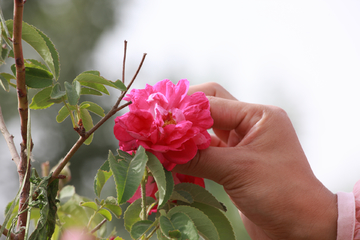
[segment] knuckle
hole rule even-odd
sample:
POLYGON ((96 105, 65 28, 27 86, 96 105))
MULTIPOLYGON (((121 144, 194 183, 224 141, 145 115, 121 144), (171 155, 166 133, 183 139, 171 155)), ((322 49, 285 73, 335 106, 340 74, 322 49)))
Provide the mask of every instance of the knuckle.
POLYGON ((282 108, 275 106, 267 106, 268 111, 273 115, 276 116, 280 118, 286 118, 287 120, 288 116, 288 115, 286 111, 282 108))

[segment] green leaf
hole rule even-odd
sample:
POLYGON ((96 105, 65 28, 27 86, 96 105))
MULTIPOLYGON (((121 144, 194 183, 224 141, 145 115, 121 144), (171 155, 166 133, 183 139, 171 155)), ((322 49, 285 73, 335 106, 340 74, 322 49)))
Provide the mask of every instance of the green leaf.
POLYGON ((12 72, 15 77, 16 75, 16 65, 14 64, 12 64, 11 67, 10 67, 12 72))
POLYGON ((97 173, 94 180, 94 191, 96 195, 96 196, 100 197, 100 194, 103 187, 107 181, 112 175, 112 172, 110 168, 109 162, 107 159, 104 163, 97 172, 97 173))
POLYGON ((173 208, 168 212, 167 216, 170 217, 176 213, 180 212, 184 213, 188 216, 189 216, 195 225, 198 231, 205 239, 212 240, 219 240, 219 235, 216 228, 215 227, 214 223, 210 220, 208 216, 198 209, 188 206, 177 206, 173 208))
POLYGON ((25 73, 26 85, 31 88, 42 88, 50 86, 53 82, 52 81, 53 76, 50 72, 38 68, 26 67, 25 69, 25 73))
POLYGON ((18 192, 13 200, 7 204, 5 211, 5 217, 4 221, 1 225, 0 232, 0 234, 2 234, 6 226, 8 229, 11 225, 13 221, 13 220, 17 215, 19 205, 18 205, 20 193, 22 191, 20 191, 21 189, 19 188, 18 192))
POLYGON ((81 202, 80 204, 81 206, 89 208, 94 210, 95 211, 99 210, 98 209, 98 207, 96 203, 94 202, 81 202))
POLYGON ((101 96, 102 94, 101 92, 90 88, 84 87, 82 87, 80 93, 80 95, 92 95, 101 96))
POLYGON ((160 240, 168 240, 169 238, 164 235, 160 229, 159 227, 156 232, 157 236, 157 239, 160 240))
POLYGON ((2 47, 0 47, 1 48, 0 52, 1 50, 0 58, 1 56, 0 60, 0 64, 4 64, 6 59, 9 55, 10 51, 6 45, 2 45, 2 47))
POLYGON ((175 185, 174 189, 179 192, 180 191, 185 191, 190 193, 192 197, 194 202, 198 202, 206 204, 217 208, 223 211, 227 211, 226 210, 222 204, 209 192, 204 188, 198 185, 190 183, 182 183, 175 185))
POLYGON ((103 108, 96 104, 96 103, 88 101, 85 101, 80 104, 80 108, 82 108, 82 106, 87 105, 89 105, 85 107, 87 110, 92 112, 102 117, 106 116, 105 115, 103 108))
MULTIPOLYGON (((50 39, 42 32, 38 29, 36 29, 41 36, 42 36, 45 41, 47 46, 50 51, 52 57, 54 68, 54 70, 52 70, 52 68, 50 64, 49 63, 49 67, 51 71, 54 75, 56 80, 58 80, 60 72, 60 68, 59 55, 54 45, 50 39)), ((25 41, 27 40, 23 37, 23 38, 25 41)))
POLYGON ((0 47, 0 65, 4 64, 10 50, 8 49, 8 45, 2 43, 2 41, 3 39, 5 43, 9 44, 9 40, 8 40, 10 36, 8 35, 8 31, 6 27, 5 22, 1 8, 0 9, 0 47))
POLYGON ((112 220, 112 216, 110 212, 108 210, 104 209, 100 209, 99 208, 98 213, 105 217, 108 221, 111 221, 112 220))
POLYGON ((166 180, 166 192, 164 198, 164 203, 166 203, 170 198, 173 192, 174 188, 174 181, 173 176, 171 171, 167 171, 164 167, 165 176, 166 180))
POLYGON ((100 76, 100 72, 96 70, 86 70, 88 71, 84 71, 83 73, 87 73, 92 74, 98 76, 100 76))
POLYGON ((105 204, 102 206, 104 207, 111 211, 117 218, 120 218, 122 213, 122 209, 121 208, 117 203, 117 199, 111 196, 110 196, 105 200, 105 204))
POLYGON ((134 194, 139 186, 143 176, 148 158, 143 147, 141 145, 136 152, 135 156, 133 157, 129 154, 125 152, 119 151, 119 156, 114 157, 110 150, 108 158, 115 182, 116 186, 118 203, 122 204, 129 200, 134 194))
POLYGON ((125 240, 122 238, 117 236, 114 240, 125 240))
POLYGON ((173 230, 168 232, 170 233, 168 234, 170 238, 175 238, 178 239, 182 237, 180 236, 182 236, 180 231, 178 230, 173 230))
POLYGON ((4 41, 7 42, 8 37, 6 34, 7 32, 6 25, 3 25, 3 23, 5 24, 3 17, 3 15, 0 7, 0 16, 1 20, 0 25, 0 65, 4 64, 9 52, 8 46, 5 43, 3 46, 2 40, 6 40, 4 41), (4 32, 4 34, 2 33, 4 32), (4 31, 3 30, 4 28, 4 31))
POLYGON ((40 62, 34 59, 25 59, 25 66, 28 67, 34 67, 44 70, 48 71, 48 70, 47 66, 40 62))
POLYGON ((47 176, 49 177, 45 177, 37 187, 38 191, 40 191, 40 196, 42 195, 46 197, 46 201, 37 198, 38 201, 41 201, 40 215, 40 219, 38 220, 36 228, 29 238, 29 240, 45 240, 50 239, 55 229, 56 217, 57 208, 55 199, 56 199, 58 188, 58 179, 53 181, 48 185, 48 181, 51 177, 51 175, 47 176))
MULTIPOLYGON (((59 57, 57 52, 53 44, 49 38, 43 33, 38 29, 33 26, 23 22, 22 29, 22 39, 35 49, 37 51, 44 61, 57 80, 59 76, 60 65, 59 61, 59 57)), ((6 24, 11 36, 13 31, 13 20, 7 20, 6 24)))
POLYGON ((174 185, 171 173, 167 180, 163 166, 160 162, 156 157, 156 156, 149 152, 146 152, 147 155, 149 160, 148 159, 147 165, 155 180, 158 188, 158 202, 159 200, 158 209, 159 209, 168 201, 171 195, 173 188, 174 185), (169 188, 167 188, 167 185, 169 185, 169 188), (166 181, 168 180, 169 182, 166 181))
MULTIPOLYGON (((11 207, 13 204, 14 200, 13 200, 9 202, 6 206, 4 213, 4 215, 7 215, 11 209, 14 209, 11 207)), ((18 204, 17 202, 16 204, 18 204)))
MULTIPOLYGON (((174 232, 172 231, 177 230, 176 228, 168 217, 164 216, 160 216, 159 221, 160 228, 162 232, 165 236, 167 236, 171 239, 170 235, 169 237, 169 232, 174 232)), ((179 231, 180 235, 177 238, 181 237, 181 234, 179 231)))
MULTIPOLYGON (((74 81, 79 81, 83 86, 84 84, 84 82, 90 83, 94 83, 108 86, 119 89, 120 85, 119 83, 115 84, 113 82, 102 77, 94 74, 84 72, 82 73, 76 77, 74 81)), ((96 89, 99 90, 100 92, 100 89, 96 89)))
POLYGON ((137 222, 131 227, 130 234, 133 239, 138 239, 150 228, 153 223, 152 221, 148 220, 142 220, 137 222))
POLYGON ((2 26, 2 31, 1 33, 4 39, 8 39, 11 38, 11 35, 10 35, 6 25, 6 23, 1 7, 0 10, 0 18, 2 26))
POLYGON ((67 96, 66 95, 62 98, 54 99, 50 97, 51 98, 47 101, 54 103, 58 103, 56 104, 61 103, 66 100, 67 100, 67 96))
POLYGON ((75 192, 75 187, 71 185, 66 185, 66 186, 62 188, 59 194, 59 198, 60 202, 64 201, 64 200, 73 196, 74 196, 75 192))
MULTIPOLYGON (((94 213, 95 212, 91 209, 80 206, 80 202, 87 202, 92 200, 80 196, 75 193, 73 196, 64 203, 62 201, 62 205, 60 205, 58 212, 59 220, 64 224, 63 226, 64 228, 71 227, 80 227, 78 228, 85 227, 88 223, 89 219, 94 213)), ((91 221, 95 224, 99 223, 104 218, 100 216, 102 215, 96 214, 93 221, 91 221)))
POLYGON ((5 91, 9 92, 10 91, 9 82, 5 79, 6 78, 2 76, 4 75, 0 75, 0 85, 5 91))
POLYGON ((175 238, 183 240, 190 239, 195 240, 199 239, 199 236, 196 228, 193 221, 192 221, 190 217, 185 214, 181 212, 177 212, 179 213, 172 214, 171 217, 163 216, 161 216, 159 222, 162 233, 170 238, 175 238))
POLYGON ((171 197, 172 200, 179 200, 186 203, 190 204, 194 202, 194 200, 192 196, 189 192, 181 190, 177 190, 176 192, 175 189, 171 197))
MULTIPOLYGON (((132 225, 137 222, 141 220, 140 215, 142 209, 141 208, 141 198, 140 198, 136 200, 128 206, 124 214, 124 223, 125 229, 129 232, 130 232, 132 225)), ((146 197, 146 201, 148 205, 150 205, 154 203, 155 201, 156 200, 151 197, 146 197)))
POLYGON ((36 94, 34 96, 30 105, 29 104, 30 109, 35 109, 33 110, 40 109, 44 109, 49 107, 55 103, 49 102, 50 98, 50 95, 52 91, 52 86, 45 88, 40 91, 36 94))
POLYGON ((80 82, 75 81, 71 84, 67 82, 64 83, 66 92, 68 99, 69 104, 72 105, 77 105, 78 101, 80 97, 80 93, 81 87, 79 83, 80 82))
POLYGON ((118 80, 114 82, 112 82, 116 87, 122 91, 126 91, 127 89, 127 88, 122 81, 118 80))
POLYGON ((93 89, 93 90, 101 92, 106 94, 109 95, 109 93, 105 86, 102 84, 100 84, 92 82, 80 81, 81 85, 87 88, 93 89))
MULTIPOLYGON (((63 106, 59 111, 57 116, 56 117, 56 121, 59 123, 65 120, 70 114, 70 113, 67 107, 65 106, 63 106)), ((72 105, 68 106, 70 109, 72 111, 76 110, 75 106, 70 106, 72 105)))
MULTIPOLYGON (((80 116, 82 120, 83 125, 86 131, 88 131, 94 126, 93 123, 91 116, 88 110, 86 109, 80 109, 80 116)), ((91 134, 85 141, 84 144, 88 145, 92 142, 93 136, 95 134, 91 134)))
POLYGON ((189 194, 191 198, 191 201, 190 201, 186 198, 176 191, 174 190, 172 193, 172 194, 170 198, 170 200, 179 200, 188 204, 190 204, 194 201, 193 200, 191 196, 191 194, 189 194))
POLYGON ((9 92, 10 90, 10 80, 12 79, 16 79, 15 76, 12 75, 7 73, 0 73, 0 86, 2 86, 5 91, 9 92))
POLYGON ((60 84, 58 83, 56 83, 53 87, 52 91, 50 95, 50 98, 53 99, 59 99, 65 96, 66 94, 66 92, 65 91, 61 91, 60 84))
POLYGON ((224 212, 215 207, 205 204, 196 202, 191 205, 192 206, 200 210, 206 214, 214 224, 220 237, 220 240, 233 240, 237 239, 235 237, 233 228, 230 222, 224 213, 224 212))

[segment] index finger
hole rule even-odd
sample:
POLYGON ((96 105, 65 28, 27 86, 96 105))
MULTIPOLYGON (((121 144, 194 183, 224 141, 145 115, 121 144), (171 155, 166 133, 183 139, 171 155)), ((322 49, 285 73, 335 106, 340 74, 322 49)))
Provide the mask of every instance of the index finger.
POLYGON ((213 128, 224 130, 228 131, 233 130, 239 135, 239 137, 243 138, 263 116, 264 107, 261 105, 248 103, 232 100, 225 99, 216 97, 209 97, 211 115, 214 120, 213 128))
POLYGON ((208 82, 210 83, 206 83, 192 86, 189 87, 188 94, 190 95, 196 92, 204 92, 206 96, 211 96, 228 99, 233 100, 238 100, 233 96, 224 88, 219 84, 214 82, 208 82))

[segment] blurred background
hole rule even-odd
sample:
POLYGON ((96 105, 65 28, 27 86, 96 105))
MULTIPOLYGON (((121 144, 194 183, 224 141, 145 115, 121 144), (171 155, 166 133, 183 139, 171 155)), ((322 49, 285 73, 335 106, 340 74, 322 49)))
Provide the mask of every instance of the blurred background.
MULTIPOLYGON (((356 181, 360 179, 360 30, 360 2, 355 0, 313 0, 297 1, 263 0, 241 1, 188 0, 178 1, 154 0, 150 1, 132 0, 61 0, 28 0, 25 5, 24 20, 45 32, 54 43, 60 55, 61 68, 60 81, 71 81, 84 70, 99 70, 106 79, 115 80, 121 78, 123 51, 123 40, 128 41, 126 78, 130 80, 144 52, 148 54, 134 87, 143 89, 146 83, 153 85, 158 81, 167 78, 175 82, 186 77, 192 85, 211 81, 218 82, 237 98, 242 101, 280 106, 288 112, 315 174, 332 192, 351 191, 356 181)), ((34 161, 32 165, 39 169, 41 163, 48 160, 53 166, 60 160, 77 140, 77 134, 73 131, 69 118, 59 125, 55 120, 59 106, 49 108, 32 112, 32 130, 34 145, 34 161)), ((93 143, 89 146, 83 146, 71 161, 72 181, 79 194, 93 198, 93 179, 97 170, 106 158, 109 149, 113 151, 117 150, 117 142, 112 133, 113 118, 96 132, 93 143)), ((18 179, 15 165, 12 161, 3 137, 0 137, 0 212, 14 198, 18 187, 18 179)), ((21 142, 15 90, 8 93, 0 89, 0 102, 8 129, 15 137, 16 146, 21 142)), ((238 239, 249 239, 241 224, 238 214, 221 187, 207 180, 207 188, 229 207, 228 215, 232 220, 238 239)), ((114 91, 112 96, 101 98, 100 104, 106 110, 110 109, 118 93, 114 91)), ((0 3, 6 19, 12 18, 12 2, 3 0, 0 3)), ((39 58, 35 52, 25 49, 25 58, 39 58)), ((11 61, 1 67, 0 71, 8 71, 11 61)), ((114 194, 110 182, 106 190, 108 194, 114 194)), ((115 223, 120 231, 121 223, 115 223)))

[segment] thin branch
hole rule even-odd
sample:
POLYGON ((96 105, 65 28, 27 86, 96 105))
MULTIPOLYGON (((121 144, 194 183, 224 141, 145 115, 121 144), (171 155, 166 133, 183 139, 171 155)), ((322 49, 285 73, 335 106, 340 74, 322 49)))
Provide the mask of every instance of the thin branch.
POLYGON ((92 229, 90 233, 93 234, 94 233, 101 228, 102 225, 106 223, 107 219, 103 219, 93 230, 92 229))
POLYGON ((110 111, 92 128, 87 132, 86 132, 84 136, 80 136, 80 137, 70 150, 63 159, 58 165, 52 175, 52 177, 49 183, 53 181, 60 173, 61 171, 66 165, 70 160, 71 158, 90 135, 96 131, 99 127, 111 117, 119 111, 127 106, 131 104, 131 101, 124 104, 119 107, 119 105, 121 101, 135 80, 142 66, 146 56, 146 53, 145 53, 134 76, 131 81, 128 85, 126 91, 122 92, 117 101, 110 111))
MULTIPOLYGON (((3 232, 3 235, 7 237, 8 237, 9 233, 10 232, 10 238, 11 240, 15 239, 15 234, 9 231, 9 230, 5 228, 3 232)), ((0 227, 1 229, 1 224, 0 227)))
POLYGON ((127 90, 123 92, 119 98, 118 99, 113 108, 117 108, 117 105, 118 107, 120 103, 123 98, 127 92, 131 87, 137 76, 140 71, 143 64, 145 60, 147 54, 145 53, 144 53, 141 61, 136 72, 135 73, 135 74, 130 82, 127 87, 127 90))
POLYGON ((126 103, 117 108, 116 107, 116 112, 117 112, 128 106, 132 104, 132 101, 130 101, 126 103))
POLYGON ((102 118, 96 125, 87 132, 86 131, 85 137, 87 138, 93 133, 104 123, 117 112, 121 110, 126 107, 132 103, 131 101, 130 101, 126 103, 117 108, 113 109, 110 110, 107 115, 102 118))
POLYGON ((53 181, 60 173, 61 171, 66 165, 71 158, 85 141, 87 139, 83 137, 80 137, 70 150, 59 164, 53 173, 50 181, 49 182, 49 183, 53 181))
MULTIPOLYGON (((26 209, 27 204, 26 200, 28 199, 30 187, 30 183, 28 180, 30 174, 26 174, 30 168, 30 163, 28 163, 27 158, 26 152, 28 130, 27 126, 28 120, 28 105, 27 88, 25 82, 25 70, 23 54, 22 41, 22 24, 23 16, 24 0, 14 0, 14 9, 13 32, 13 47, 16 70, 16 80, 18 100, 18 108, 20 119, 22 141, 21 143, 20 162, 18 166, 19 181, 21 184, 25 178, 25 183, 20 195, 19 204, 19 209, 26 209)), ((17 229, 20 230, 16 237, 20 240, 23 240, 25 232, 27 216, 27 210, 19 214, 17 229)))
POLYGON ((24 5, 23 0, 14 0, 14 4, 13 39, 13 46, 14 54, 16 69, 16 80, 18 100, 18 107, 20 118, 21 124, 21 128, 22 144, 26 147, 27 139, 27 133, 28 111, 28 107, 27 90, 25 80, 25 68, 23 55, 22 42, 22 25, 23 9, 24 5))
POLYGON ((4 137, 9 149, 12 159, 16 165, 17 166, 19 166, 20 161, 20 157, 17 151, 13 140, 14 136, 10 134, 5 124, 1 108, 1 105, 0 108, 0 130, 4 137))
POLYGON ((125 83, 125 66, 126 58, 127 46, 127 42, 125 39, 124 44, 124 55, 123 59, 122 74, 122 82, 125 83))

